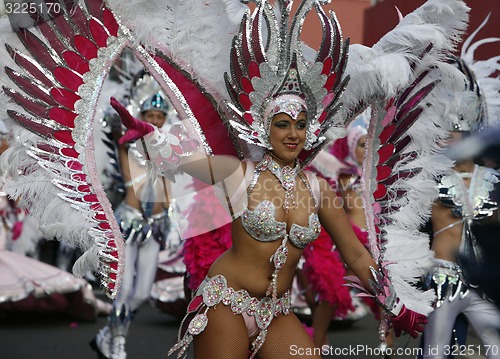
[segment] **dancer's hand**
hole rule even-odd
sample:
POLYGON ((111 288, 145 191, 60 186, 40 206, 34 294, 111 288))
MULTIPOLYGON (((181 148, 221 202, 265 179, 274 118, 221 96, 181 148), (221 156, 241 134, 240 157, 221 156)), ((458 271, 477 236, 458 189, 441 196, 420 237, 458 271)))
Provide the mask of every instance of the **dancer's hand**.
POLYGON ((373 278, 368 280, 373 293, 369 293, 363 286, 359 278, 353 276, 345 278, 350 281, 349 285, 361 291, 357 296, 372 298, 385 309, 386 313, 384 317, 387 325, 391 322, 396 336, 400 336, 402 331, 405 331, 413 337, 417 337, 418 333, 423 331, 423 325, 427 323, 426 316, 408 309, 400 300, 396 294, 387 272, 386 267, 382 263, 377 270, 370 266, 370 270, 373 278))
POLYGON ((119 115, 122 122, 127 129, 125 133, 119 140, 119 144, 123 144, 127 142, 134 141, 154 131, 154 127, 148 123, 140 120, 132 116, 124 106, 117 100, 113 97, 110 97, 110 104, 116 111, 119 115))
POLYGON ((404 331, 414 338, 418 337, 418 332, 422 332, 424 328, 423 325, 427 324, 427 320, 426 316, 408 309, 403 305, 398 315, 391 318, 391 321, 396 337, 400 336, 402 331, 404 331))

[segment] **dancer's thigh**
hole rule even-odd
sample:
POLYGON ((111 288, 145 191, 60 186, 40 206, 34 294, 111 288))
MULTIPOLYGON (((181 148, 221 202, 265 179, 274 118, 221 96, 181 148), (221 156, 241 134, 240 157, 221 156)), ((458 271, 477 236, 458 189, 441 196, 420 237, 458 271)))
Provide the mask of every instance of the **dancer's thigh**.
POLYGON ((280 315, 273 319, 269 327, 267 336, 262 348, 258 351, 257 356, 260 359, 280 359, 291 358, 298 359, 302 358, 313 359, 321 359, 320 349, 315 347, 311 338, 306 332, 300 320, 292 313, 288 315, 280 315))
POLYGON ((208 324, 204 331, 198 335, 194 337, 194 350, 196 359, 247 359, 248 355, 249 345, 248 332, 242 316, 234 314, 229 307, 219 304, 215 308, 210 308, 208 312, 208 324))

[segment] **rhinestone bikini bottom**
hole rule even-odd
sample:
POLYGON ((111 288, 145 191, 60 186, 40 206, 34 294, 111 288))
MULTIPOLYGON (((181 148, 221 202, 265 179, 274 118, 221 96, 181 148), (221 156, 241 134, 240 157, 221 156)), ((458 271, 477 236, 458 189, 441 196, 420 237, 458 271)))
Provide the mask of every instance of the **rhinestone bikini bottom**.
POLYGON ((251 355, 249 359, 254 358, 257 352, 262 346, 265 340, 268 328, 273 318, 280 314, 288 315, 290 312, 291 302, 289 290, 280 298, 274 302, 270 297, 266 297, 259 299, 255 297, 251 297, 247 291, 243 289, 236 291, 232 288, 227 286, 227 282, 225 277, 221 275, 217 275, 213 277, 205 279, 198 288, 193 299, 189 304, 187 313, 182 322, 179 330, 178 341, 169 351, 168 356, 178 350, 177 358, 181 358, 186 352, 195 335, 200 334, 206 327, 208 323, 207 313, 210 308, 215 306, 220 303, 224 305, 229 306, 234 314, 244 314, 254 317, 259 331, 257 338, 252 342, 251 355))

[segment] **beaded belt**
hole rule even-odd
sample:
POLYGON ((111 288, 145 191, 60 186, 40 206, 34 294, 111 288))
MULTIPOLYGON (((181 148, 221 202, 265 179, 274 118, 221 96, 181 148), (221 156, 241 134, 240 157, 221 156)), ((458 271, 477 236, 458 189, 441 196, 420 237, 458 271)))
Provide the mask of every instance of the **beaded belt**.
POLYGON ((437 299, 436 303, 436 307, 440 307, 445 300, 454 301, 458 296, 461 300, 468 294, 469 289, 463 278, 462 269, 457 263, 438 259, 434 259, 434 265, 427 277, 427 281, 431 282, 429 287, 434 287, 436 290, 437 299))
POLYGON ((169 229, 170 222, 166 210, 152 215, 146 219, 141 211, 123 202, 116 209, 115 214, 121 230, 124 235, 126 242, 137 242, 142 243, 152 239, 156 240, 162 248, 165 246, 166 237, 165 235, 169 229))
POLYGON ((214 307, 221 302, 224 305, 229 306, 234 314, 240 314, 244 313, 255 317, 257 326, 260 330, 259 334, 252 344, 252 354, 250 358, 254 358, 255 355, 264 343, 268 327, 274 317, 281 313, 285 315, 290 314, 291 300, 289 290, 280 298, 274 302, 270 297, 265 297, 261 299, 251 297, 247 291, 243 289, 236 291, 232 288, 227 286, 227 282, 225 277, 220 274, 210 278, 206 278, 197 289, 196 294, 188 306, 188 312, 181 325, 181 329, 179 332, 178 341, 169 351, 169 355, 178 350, 179 350, 177 357, 180 358, 188 348, 194 336, 200 334, 206 327, 208 323, 207 311, 210 307, 214 307), (198 312, 189 322, 186 333, 182 336, 181 332, 185 322, 189 315, 194 312, 198 312))

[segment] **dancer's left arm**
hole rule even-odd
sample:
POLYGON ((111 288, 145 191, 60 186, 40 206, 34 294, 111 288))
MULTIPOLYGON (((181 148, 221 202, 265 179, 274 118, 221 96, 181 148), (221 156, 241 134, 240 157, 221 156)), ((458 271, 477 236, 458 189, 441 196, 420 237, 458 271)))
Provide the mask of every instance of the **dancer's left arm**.
POLYGON ((378 266, 368 251, 357 238, 343 207, 342 199, 338 197, 325 180, 318 178, 321 191, 321 201, 318 213, 321 224, 333 240, 343 259, 359 280, 364 290, 370 292, 374 299, 389 313, 389 318, 398 337, 403 329, 413 337, 423 330, 423 326, 426 322, 425 316, 410 310, 402 303, 395 292, 386 271, 378 266))

